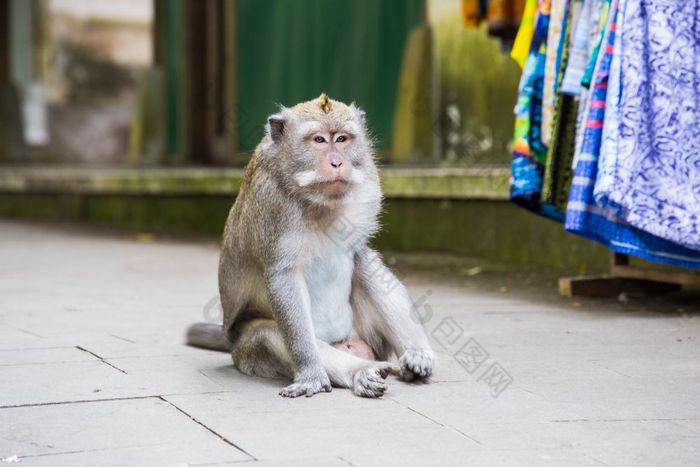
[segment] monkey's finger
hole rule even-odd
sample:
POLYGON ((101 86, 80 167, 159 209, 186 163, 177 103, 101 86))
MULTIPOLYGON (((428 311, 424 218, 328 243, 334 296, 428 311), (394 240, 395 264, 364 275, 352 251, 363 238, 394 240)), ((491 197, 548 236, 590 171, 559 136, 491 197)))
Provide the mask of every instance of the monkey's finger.
POLYGON ((379 392, 381 393, 385 392, 387 388, 387 384, 382 380, 380 381, 369 379, 365 382, 365 386, 369 389, 375 392, 379 392))
POLYGON ((428 361, 425 357, 421 357, 418 361, 407 365, 409 370, 416 376, 423 377, 427 376, 427 365, 428 361))
POLYGON ((367 379, 372 382, 380 384, 385 385, 385 377, 380 374, 372 372, 370 374, 369 372, 367 379))
POLYGON ((389 374, 396 376, 401 376, 402 370, 401 371, 401 366, 397 364, 391 364, 385 369, 387 370, 389 374))
POLYGON ((282 389, 279 393, 280 396, 294 398, 304 394, 304 390, 297 384, 293 384, 282 389))
POLYGON ((429 377, 432 372, 432 363, 429 357, 425 357, 424 359, 422 373, 422 377, 426 378, 429 377))

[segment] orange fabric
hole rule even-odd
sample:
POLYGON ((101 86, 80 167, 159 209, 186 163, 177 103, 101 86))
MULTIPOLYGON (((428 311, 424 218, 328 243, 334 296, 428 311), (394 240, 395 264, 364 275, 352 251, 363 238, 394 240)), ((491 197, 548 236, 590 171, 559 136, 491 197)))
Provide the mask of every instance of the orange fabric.
POLYGON ((477 27, 481 20, 482 19, 479 14, 479 0, 462 0, 462 17, 464 25, 468 27, 477 27))

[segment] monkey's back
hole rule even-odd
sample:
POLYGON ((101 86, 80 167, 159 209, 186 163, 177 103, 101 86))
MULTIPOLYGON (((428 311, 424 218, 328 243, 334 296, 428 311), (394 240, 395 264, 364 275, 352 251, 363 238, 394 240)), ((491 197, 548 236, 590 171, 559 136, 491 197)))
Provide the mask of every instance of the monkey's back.
POLYGON ((219 287, 224 315, 224 329, 228 332, 242 314, 247 318, 258 317, 272 317, 265 286, 266 281, 264 274, 266 266, 273 261, 278 261, 278 245, 285 232, 293 229, 299 218, 298 209, 290 209, 294 204, 290 203, 281 187, 264 163, 263 140, 258 146, 253 156, 246 167, 239 193, 229 213, 225 226, 219 264, 219 287))

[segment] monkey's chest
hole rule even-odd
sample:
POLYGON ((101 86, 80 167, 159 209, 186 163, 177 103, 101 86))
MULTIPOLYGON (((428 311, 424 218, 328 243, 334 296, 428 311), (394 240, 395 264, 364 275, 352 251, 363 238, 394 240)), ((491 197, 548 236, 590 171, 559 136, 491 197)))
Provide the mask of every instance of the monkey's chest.
POLYGON ((353 315, 350 303, 351 284, 354 265, 351 253, 332 243, 327 248, 323 248, 322 253, 312 260, 305 270, 305 274, 310 300, 311 316, 316 337, 321 340, 330 343, 341 341, 347 338, 353 334, 353 315))

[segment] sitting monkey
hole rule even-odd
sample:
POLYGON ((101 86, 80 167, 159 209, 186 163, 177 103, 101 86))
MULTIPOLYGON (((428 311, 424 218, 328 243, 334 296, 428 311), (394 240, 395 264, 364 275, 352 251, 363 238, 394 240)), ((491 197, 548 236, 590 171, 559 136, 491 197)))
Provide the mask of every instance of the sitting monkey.
POLYGON ((286 108, 269 117, 265 135, 247 166, 241 189, 226 222, 219 268, 219 288, 224 317, 223 325, 196 323, 188 330, 189 345, 231 351, 234 364, 243 374, 293 380, 292 384, 279 391, 282 396, 293 397, 331 391, 331 386, 351 388, 357 396, 380 397, 387 388, 385 379, 389 373, 400 374, 406 380, 431 376, 434 355, 406 290, 367 243, 377 229, 382 196, 371 141, 367 134, 364 111, 331 99, 324 93, 317 99, 286 108), (398 356, 398 364, 386 361, 394 355, 398 356))

